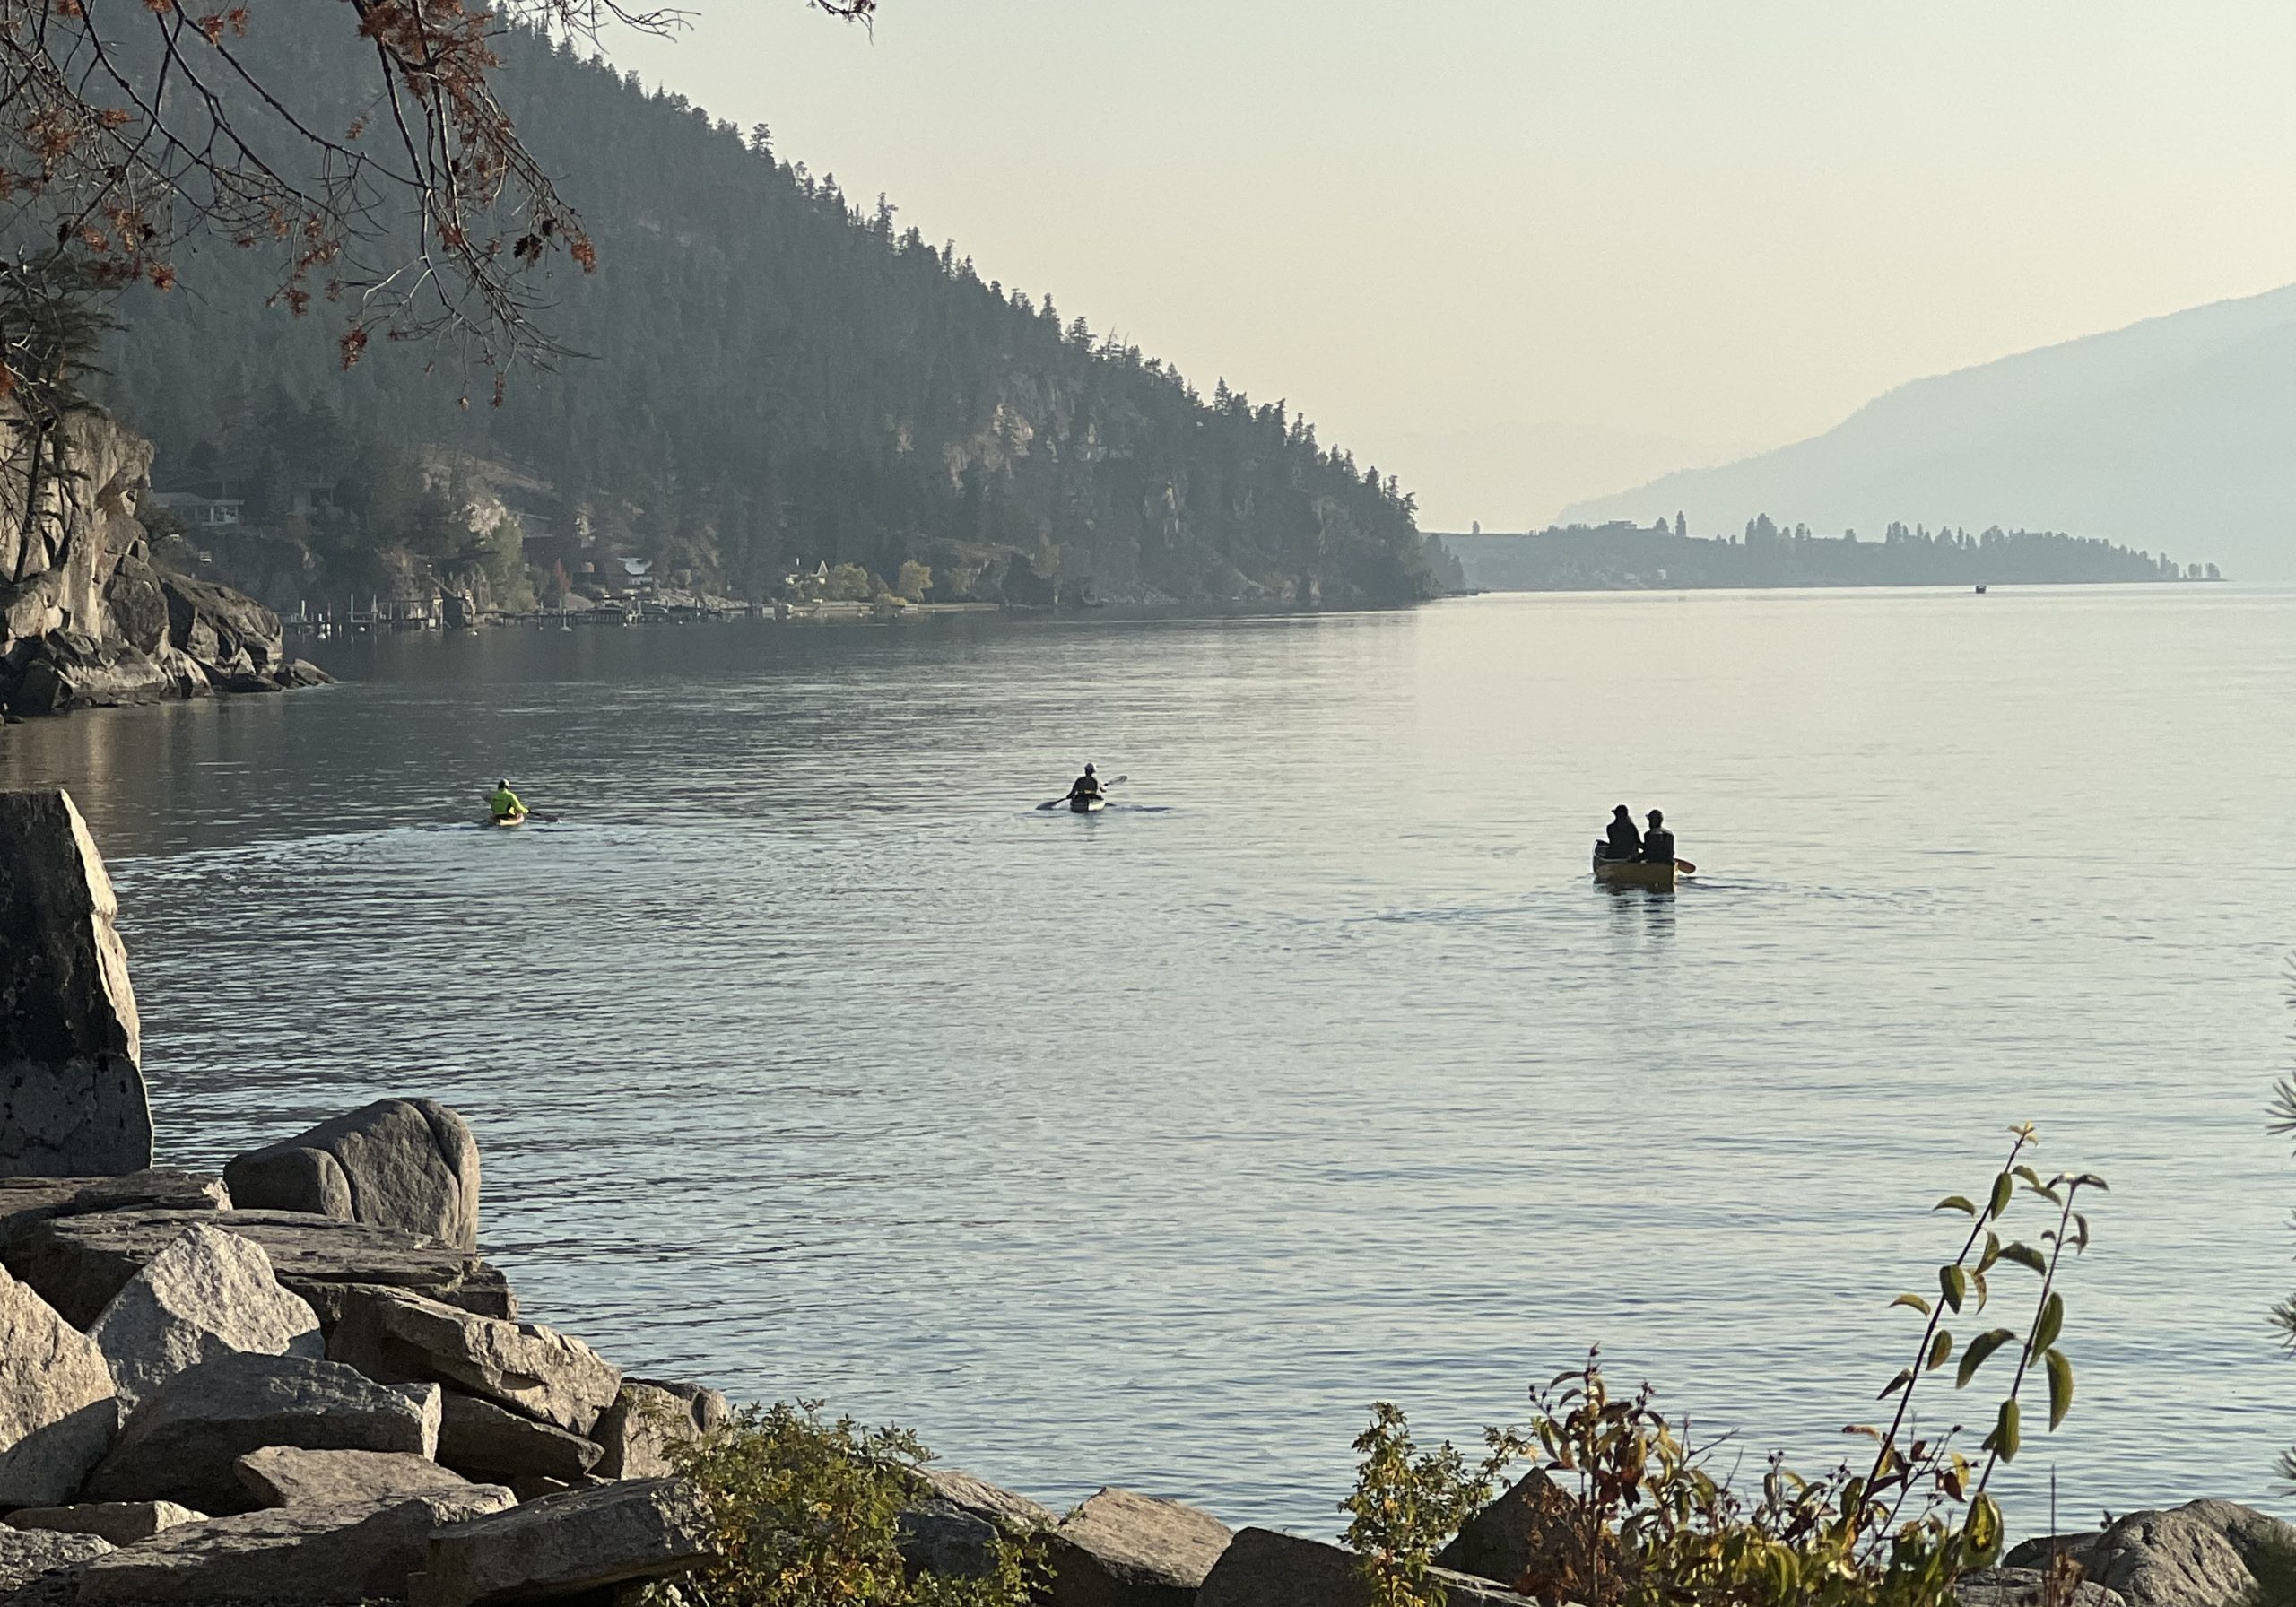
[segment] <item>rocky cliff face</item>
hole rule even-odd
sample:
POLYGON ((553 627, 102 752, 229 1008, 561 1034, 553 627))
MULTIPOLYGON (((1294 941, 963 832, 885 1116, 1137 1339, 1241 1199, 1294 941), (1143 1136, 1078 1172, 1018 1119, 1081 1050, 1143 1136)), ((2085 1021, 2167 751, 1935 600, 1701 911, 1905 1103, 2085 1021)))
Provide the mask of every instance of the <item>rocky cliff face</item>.
POLYGON ((63 421, 63 475, 46 474, 33 493, 29 432, 18 415, 0 412, 5 439, 0 446, 0 706, 14 717, 236 691, 265 691, 309 682, 316 673, 288 660, 276 615, 229 588, 155 569, 135 510, 147 488, 152 447, 99 410, 87 408, 63 421))

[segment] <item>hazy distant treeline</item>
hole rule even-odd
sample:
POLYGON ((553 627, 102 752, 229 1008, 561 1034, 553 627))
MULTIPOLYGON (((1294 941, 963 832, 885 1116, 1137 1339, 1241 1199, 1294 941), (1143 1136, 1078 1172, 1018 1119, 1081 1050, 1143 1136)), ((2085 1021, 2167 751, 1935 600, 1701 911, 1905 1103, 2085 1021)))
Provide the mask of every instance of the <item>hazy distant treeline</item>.
MULTIPOLYGON (((176 291, 133 296, 108 365, 107 398, 160 446, 156 481, 268 508, 319 509, 289 534, 343 571, 389 572, 379 558, 447 544, 409 467, 450 447, 517 468, 538 523, 582 534, 581 559, 640 555, 699 587, 761 597, 801 564, 857 565, 888 580, 910 560, 931 567, 937 589, 1016 560, 1106 595, 1390 603, 1425 595, 1437 585, 1408 495, 1276 403, 1255 402, 1222 386, 1207 398, 1166 364, 1016 289, 984 281, 957 247, 928 243, 882 199, 866 208, 778 151, 762 126, 744 132, 687 102, 527 36, 505 41, 504 101, 588 224, 599 272, 557 271, 541 321, 568 350, 552 372, 513 373, 501 407, 488 406, 491 373, 457 370, 449 353, 378 342, 346 373, 338 360, 339 317, 322 300, 300 321, 262 305, 275 266, 263 252, 213 248, 186 263, 176 291)), ((359 64, 327 8, 307 0, 266 11, 236 50, 262 58, 267 82, 299 85, 310 126, 340 130, 366 112, 359 64)))
POLYGON ((1446 534, 1439 539, 1459 560, 1471 587, 1495 590, 1559 590, 1967 584, 2036 584, 2220 578, 2214 564, 2179 565, 2169 557, 2061 533, 1988 528, 1980 532, 1891 523, 1878 542, 1847 532, 1839 536, 1818 536, 1803 525, 1782 528, 1765 514, 1750 520, 1738 536, 1699 537, 1688 534, 1683 517, 1642 526, 1625 522, 1555 527, 1538 533, 1446 534))

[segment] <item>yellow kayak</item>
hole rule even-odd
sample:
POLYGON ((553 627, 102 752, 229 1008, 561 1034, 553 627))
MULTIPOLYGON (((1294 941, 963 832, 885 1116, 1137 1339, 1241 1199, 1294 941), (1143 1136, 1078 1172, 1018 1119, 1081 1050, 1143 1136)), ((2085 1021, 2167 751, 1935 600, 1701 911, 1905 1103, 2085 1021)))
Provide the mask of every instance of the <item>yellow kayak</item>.
POLYGON ((529 817, 526 812, 522 812, 514 815, 503 816, 491 816, 487 823, 495 828, 515 828, 523 826, 529 817))

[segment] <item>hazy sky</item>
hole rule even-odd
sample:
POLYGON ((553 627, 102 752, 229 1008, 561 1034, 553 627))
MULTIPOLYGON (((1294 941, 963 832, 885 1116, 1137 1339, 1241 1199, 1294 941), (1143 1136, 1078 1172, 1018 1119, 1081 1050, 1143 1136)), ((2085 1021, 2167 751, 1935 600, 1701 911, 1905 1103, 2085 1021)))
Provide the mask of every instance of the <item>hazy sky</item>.
POLYGON ((1651 0, 1573 5, 1511 0, 885 0, 873 37, 785 0, 696 0, 695 27, 673 44, 621 38, 618 60, 740 123, 770 122, 778 149, 869 202, 882 190, 933 240, 954 238, 981 270, 1174 360, 1206 390, 1222 375, 1259 399, 1287 398, 1335 440, 1420 491, 1426 527, 1522 527, 1574 498, 1819 431, 1892 383, 2296 279, 2296 14, 2284 0, 1651 0))

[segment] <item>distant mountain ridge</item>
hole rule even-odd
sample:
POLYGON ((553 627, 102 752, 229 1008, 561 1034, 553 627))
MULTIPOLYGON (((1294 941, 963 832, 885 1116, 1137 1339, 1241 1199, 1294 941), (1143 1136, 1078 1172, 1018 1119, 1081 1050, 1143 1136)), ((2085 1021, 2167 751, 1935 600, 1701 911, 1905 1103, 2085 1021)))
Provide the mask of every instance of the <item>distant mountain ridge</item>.
POLYGON ((1728 465, 1677 473, 1565 509, 1564 523, 1648 520, 1682 511, 1698 532, 1730 533, 1761 513, 1831 531, 1855 526, 1870 540, 1890 521, 2060 529, 2188 560, 2217 561, 2235 578, 2296 580, 2296 284, 2257 296, 2212 304, 1893 388, 1823 435, 1728 465))

